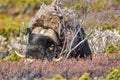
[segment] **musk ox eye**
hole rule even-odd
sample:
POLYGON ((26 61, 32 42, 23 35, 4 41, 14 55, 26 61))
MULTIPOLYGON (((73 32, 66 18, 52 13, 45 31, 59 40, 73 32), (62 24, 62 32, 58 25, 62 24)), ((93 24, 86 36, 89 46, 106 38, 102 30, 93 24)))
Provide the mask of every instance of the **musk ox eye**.
POLYGON ((55 46, 53 45, 52 44, 49 48, 50 51, 53 51, 55 46))

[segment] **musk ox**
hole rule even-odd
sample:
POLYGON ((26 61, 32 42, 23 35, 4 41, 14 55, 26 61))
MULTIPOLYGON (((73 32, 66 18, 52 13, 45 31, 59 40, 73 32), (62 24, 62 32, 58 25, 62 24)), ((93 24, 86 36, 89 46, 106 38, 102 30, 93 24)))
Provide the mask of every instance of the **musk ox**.
MULTIPOLYGON (((59 0, 54 0, 52 4, 48 5, 42 5, 39 10, 36 14, 31 20, 28 25, 27 32, 28 33, 29 31, 29 37, 26 54, 26 55, 30 56, 28 55, 36 56, 36 54, 40 55, 36 57, 42 56, 41 57, 43 58, 48 55, 49 55, 48 58, 52 53, 55 53, 55 54, 52 55, 55 57, 56 52, 57 51, 59 46, 60 50, 60 55, 62 55, 64 56, 69 53, 69 51, 73 48, 80 42, 85 39, 85 34, 83 29, 79 24, 79 20, 76 14, 71 10, 65 7, 57 2, 55 2, 59 0), (78 30, 80 30, 76 37, 75 36, 78 30), (73 38, 75 37, 75 39, 73 38), (38 29, 39 28, 41 29, 38 29)), ((92 55, 91 51, 88 44, 87 39, 85 42, 78 46, 75 50, 70 53, 67 58, 70 57, 79 57, 77 56, 84 57, 88 57, 92 55)))
POLYGON ((58 56, 58 52, 59 48, 58 49, 59 43, 59 41, 57 32, 53 31, 55 30, 49 29, 43 29, 39 32, 40 31, 37 32, 38 29, 40 29, 40 27, 38 27, 34 29, 30 35, 29 33, 29 40, 27 46, 26 53, 26 57, 30 57, 29 56, 38 58, 42 59, 47 58, 48 60, 52 60, 51 59, 58 56))

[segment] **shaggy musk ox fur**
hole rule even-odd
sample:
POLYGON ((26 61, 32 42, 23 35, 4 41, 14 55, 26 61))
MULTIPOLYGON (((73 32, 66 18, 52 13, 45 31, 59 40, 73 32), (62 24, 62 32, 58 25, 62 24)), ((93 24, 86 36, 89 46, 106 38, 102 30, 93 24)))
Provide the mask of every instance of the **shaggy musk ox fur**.
MULTIPOLYGON (((70 57, 78 57, 79 56, 81 58, 88 58, 92 59, 92 53, 89 46, 87 39, 86 41, 85 41, 74 50, 70 55, 70 57)), ((80 30, 74 40, 72 46, 72 48, 76 46, 79 42, 85 39, 85 33, 83 28, 81 27, 79 26, 81 25, 77 25, 76 27, 76 31, 80 30)))
POLYGON ((33 57, 41 59, 48 58, 46 59, 51 60, 53 58, 58 56, 58 48, 59 42, 58 35, 54 30, 50 29, 43 29, 39 32, 35 31, 40 28, 41 27, 37 27, 36 30, 33 30, 31 34, 29 34, 29 39, 26 52, 26 57, 32 57, 33 59, 33 57))

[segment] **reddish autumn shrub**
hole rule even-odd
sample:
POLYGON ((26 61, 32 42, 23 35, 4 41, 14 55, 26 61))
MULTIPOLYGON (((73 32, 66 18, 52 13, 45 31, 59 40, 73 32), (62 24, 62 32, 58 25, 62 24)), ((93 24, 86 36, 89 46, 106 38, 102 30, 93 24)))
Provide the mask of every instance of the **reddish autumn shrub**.
POLYGON ((22 59, 18 61, 13 62, 11 61, 0 62, 0 78, 4 80, 9 80, 16 79, 14 80, 22 79, 24 78, 29 80, 32 79, 36 78, 40 79, 47 78, 51 78, 55 76, 56 74, 60 74, 61 75, 65 78, 68 79, 72 79, 70 78, 75 77, 79 78, 82 74, 87 73, 89 73, 91 78, 103 76, 104 77, 106 77, 109 71, 109 69, 114 68, 118 68, 120 63, 120 54, 114 54, 116 55, 108 56, 102 56, 97 58, 93 58, 93 60, 81 59, 78 60, 78 61, 75 59, 62 60, 57 62, 53 61, 44 60, 43 62, 39 60, 36 60, 31 63, 27 61, 24 60, 26 59, 22 59))

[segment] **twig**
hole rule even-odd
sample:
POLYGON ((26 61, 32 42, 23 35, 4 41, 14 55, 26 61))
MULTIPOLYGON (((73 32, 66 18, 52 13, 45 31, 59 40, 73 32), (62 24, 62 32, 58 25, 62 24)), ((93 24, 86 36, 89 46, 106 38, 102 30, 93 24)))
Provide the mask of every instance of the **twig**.
POLYGON ((70 47, 70 49, 72 45, 74 40, 79 32, 81 30, 79 29, 74 36, 71 41, 70 47))
POLYGON ((63 54, 65 48, 66 40, 67 39, 65 39, 62 50, 61 49, 60 56, 63 54))

